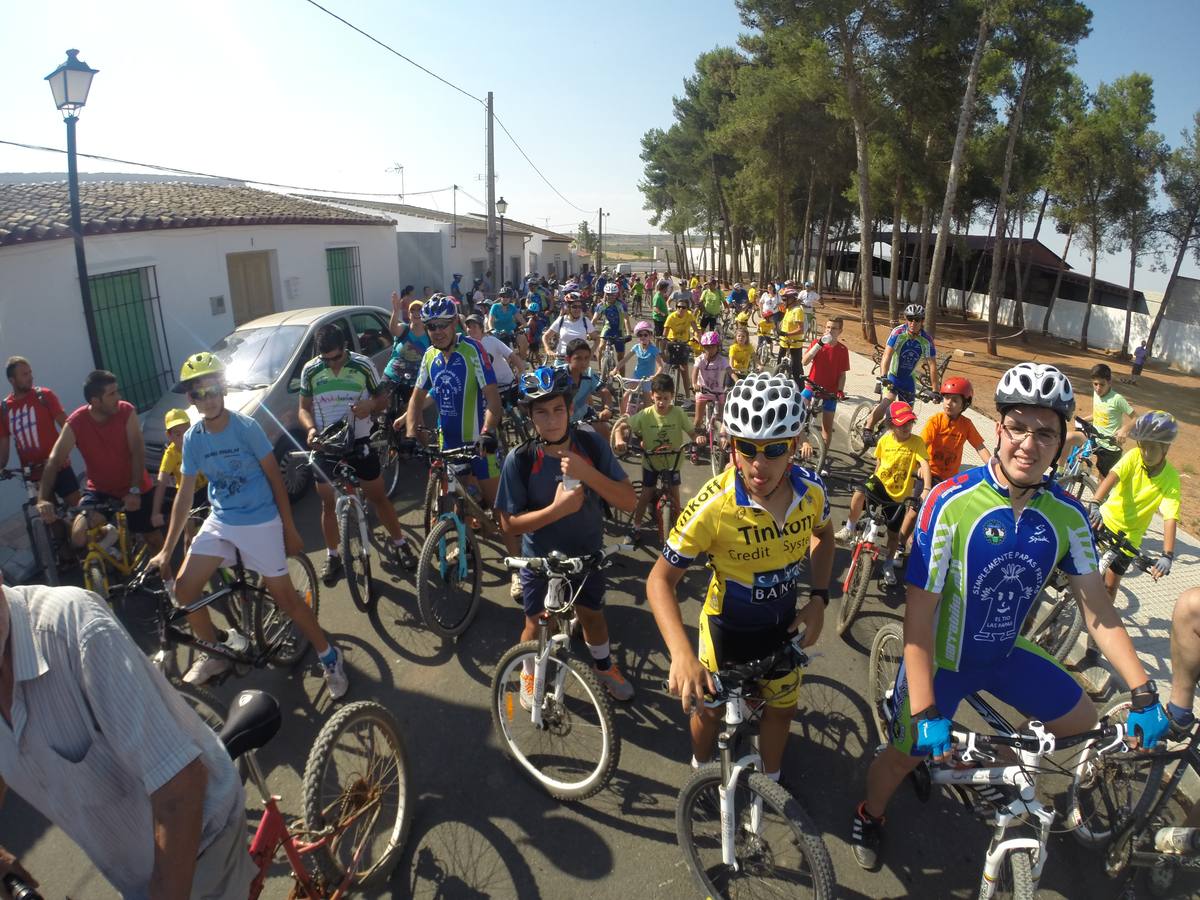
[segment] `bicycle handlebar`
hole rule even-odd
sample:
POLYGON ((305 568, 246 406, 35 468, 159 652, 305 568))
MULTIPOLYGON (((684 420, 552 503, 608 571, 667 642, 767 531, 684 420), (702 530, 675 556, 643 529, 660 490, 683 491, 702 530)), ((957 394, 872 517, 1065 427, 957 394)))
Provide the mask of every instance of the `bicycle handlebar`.
POLYGON ((626 552, 633 549, 632 545, 627 543, 618 543, 603 548, 599 551, 580 557, 568 557, 558 551, 553 551, 546 557, 505 557, 503 563, 509 569, 514 570, 526 569, 533 572, 557 575, 576 575, 604 568, 612 556, 619 552, 626 552))
POLYGON ((739 690, 747 681, 755 681, 774 674, 779 677, 798 668, 805 668, 810 660, 802 645, 804 634, 803 630, 789 637, 788 641, 774 651, 759 659, 718 670, 712 675, 717 693, 711 697, 705 696, 704 706, 715 708, 728 703, 735 691, 739 690))
POLYGON ((1130 542, 1124 531, 1113 532, 1105 526, 1101 525, 1094 535, 1097 544, 1107 550, 1117 551, 1132 559, 1132 563, 1141 570, 1147 572, 1154 567, 1156 560, 1144 553, 1130 542))
POLYGON ((1011 748, 1044 756, 1055 751, 1067 749, 1089 741, 1097 740, 1104 743, 1099 752, 1104 753, 1127 745, 1128 732, 1124 724, 1104 722, 1096 729, 1065 737, 1057 737, 1046 730, 1043 723, 1035 720, 1027 723, 1028 733, 1013 735, 975 732, 959 727, 952 731, 953 740, 961 749, 956 748, 959 755, 966 762, 990 762, 994 757, 991 751, 999 747, 1011 748))

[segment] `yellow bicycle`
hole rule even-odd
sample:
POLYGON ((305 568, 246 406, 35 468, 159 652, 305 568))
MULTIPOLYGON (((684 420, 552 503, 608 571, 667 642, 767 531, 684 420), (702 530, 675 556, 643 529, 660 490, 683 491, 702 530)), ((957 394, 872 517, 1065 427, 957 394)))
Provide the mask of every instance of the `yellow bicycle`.
POLYGON ((87 539, 81 564, 85 589, 94 592, 110 603, 112 588, 125 584, 144 567, 149 555, 146 545, 129 531, 123 504, 105 501, 72 508, 68 511, 72 515, 95 512, 115 519, 115 526, 106 521, 87 529, 87 539), (110 573, 120 577, 119 582, 110 579, 110 573))

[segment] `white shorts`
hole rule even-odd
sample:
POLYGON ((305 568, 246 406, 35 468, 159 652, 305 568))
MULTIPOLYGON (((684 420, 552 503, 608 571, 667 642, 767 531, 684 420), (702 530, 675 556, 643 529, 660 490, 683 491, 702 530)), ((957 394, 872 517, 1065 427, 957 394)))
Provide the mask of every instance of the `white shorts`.
POLYGON ((244 567, 266 578, 278 577, 287 573, 287 559, 284 544, 282 522, 278 516, 265 523, 252 525, 233 525, 221 522, 215 515, 210 514, 203 523, 191 544, 189 554, 221 558, 225 566, 232 566, 239 551, 244 567))

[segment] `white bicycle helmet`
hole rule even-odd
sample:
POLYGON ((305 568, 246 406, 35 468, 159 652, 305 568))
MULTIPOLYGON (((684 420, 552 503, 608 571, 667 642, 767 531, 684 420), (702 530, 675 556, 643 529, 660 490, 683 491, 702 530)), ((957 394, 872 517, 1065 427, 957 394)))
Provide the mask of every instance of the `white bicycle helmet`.
POLYGON ((1075 397, 1069 378, 1054 366, 1045 364, 1024 362, 1012 367, 1002 377, 997 385, 994 397, 996 408, 1002 415, 1009 407, 1026 405, 1050 409, 1059 414, 1066 423, 1073 418, 1076 406, 1075 397))
POLYGON ((788 439, 800 434, 803 415, 801 395, 792 379, 778 375, 769 376, 759 373, 739 380, 730 391, 724 412, 724 423, 731 436, 754 440, 788 439))
POLYGON ((919 304, 911 304, 905 307, 904 314, 906 318, 910 317, 918 319, 925 319, 925 307, 919 304))
POLYGON ((603 292, 606 294, 617 294, 619 289, 617 284, 613 282, 610 282, 605 285, 603 292))

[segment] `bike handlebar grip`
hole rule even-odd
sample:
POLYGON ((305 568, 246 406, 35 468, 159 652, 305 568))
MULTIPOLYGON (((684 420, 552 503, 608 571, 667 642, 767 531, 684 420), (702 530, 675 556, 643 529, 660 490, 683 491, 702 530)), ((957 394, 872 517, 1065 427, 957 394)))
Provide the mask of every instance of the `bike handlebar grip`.
POLYGON ((43 896, 16 874, 10 872, 2 878, 2 883, 14 900, 43 900, 43 896))

